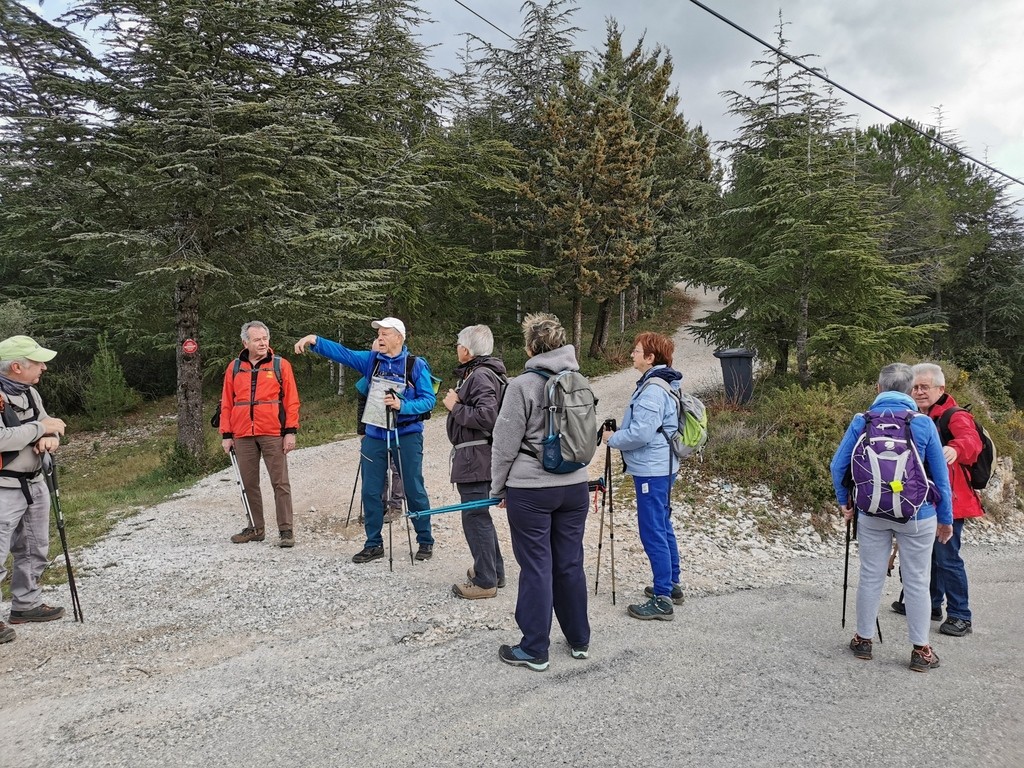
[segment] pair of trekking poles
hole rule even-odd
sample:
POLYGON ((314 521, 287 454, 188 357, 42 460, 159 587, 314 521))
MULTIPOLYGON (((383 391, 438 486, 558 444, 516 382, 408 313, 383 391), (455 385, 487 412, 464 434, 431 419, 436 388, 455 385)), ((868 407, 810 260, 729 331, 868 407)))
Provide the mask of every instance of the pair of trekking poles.
POLYGON ((47 484, 50 490, 51 504, 63 551, 73 611, 74 620, 84 624, 84 617, 81 607, 70 556, 66 532, 65 520, 60 503, 60 493, 55 459, 52 454, 45 454, 43 460, 43 469, 47 484))

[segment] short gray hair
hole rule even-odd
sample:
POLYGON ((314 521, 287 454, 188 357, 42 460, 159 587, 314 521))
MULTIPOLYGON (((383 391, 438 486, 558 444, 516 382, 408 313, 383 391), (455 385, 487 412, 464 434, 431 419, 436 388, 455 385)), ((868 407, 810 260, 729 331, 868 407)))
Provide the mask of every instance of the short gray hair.
POLYGON ((240 338, 244 342, 249 341, 249 331, 254 328, 266 331, 269 340, 270 334, 270 329, 266 324, 260 321, 251 321, 242 325, 240 338))
POLYGON ((893 363, 882 368, 878 378, 878 387, 880 392, 893 391, 910 395, 912 390, 914 375, 913 370, 909 365, 902 363, 893 363))
POLYGON ((526 350, 532 355, 538 354, 560 348, 566 344, 566 333, 558 318, 554 314, 541 312, 529 314, 524 318, 522 325, 526 350))
POLYGON ((493 351, 494 345, 493 333, 487 325, 476 325, 463 328, 458 334, 457 343, 465 348, 473 357, 490 355, 493 351))
POLYGON ((925 376, 930 377, 933 386, 945 386, 945 379, 943 370, 939 365, 929 362, 923 362, 913 366, 912 370, 915 378, 925 376))
POLYGON ((13 365, 17 363, 23 367, 27 366, 31 361, 24 358, 21 359, 7 360, 0 361, 0 374, 5 375, 9 373, 13 365))

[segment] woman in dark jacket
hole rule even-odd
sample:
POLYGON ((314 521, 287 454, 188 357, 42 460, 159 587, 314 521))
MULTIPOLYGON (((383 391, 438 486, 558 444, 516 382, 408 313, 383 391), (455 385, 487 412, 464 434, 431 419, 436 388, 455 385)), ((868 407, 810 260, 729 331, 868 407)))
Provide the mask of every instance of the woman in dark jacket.
MULTIPOLYGON (((498 413, 501 397, 507 382, 505 365, 501 360, 490 356, 493 349, 493 334, 486 325, 465 327, 458 335, 457 352, 460 365, 455 369, 456 387, 449 390, 443 401, 449 412, 446 423, 447 434, 452 444, 451 481, 456 484, 462 503, 489 498, 491 471, 491 436, 498 413)), ((463 530, 474 562, 468 571, 466 582, 453 584, 452 591, 455 596, 466 599, 494 598, 498 588, 505 585, 504 565, 489 507, 462 511, 463 530)))

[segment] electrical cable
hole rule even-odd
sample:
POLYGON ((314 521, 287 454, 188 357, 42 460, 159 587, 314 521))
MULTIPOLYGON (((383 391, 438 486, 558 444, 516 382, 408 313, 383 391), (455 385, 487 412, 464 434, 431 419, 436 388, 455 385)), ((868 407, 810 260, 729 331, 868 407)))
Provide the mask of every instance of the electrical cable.
POLYGON ((895 122, 916 132, 926 139, 937 144, 961 157, 998 175, 1012 182, 1024 186, 1023 181, 988 164, 975 158, 966 152, 935 136, 930 135, 913 124, 897 116, 833 80, 817 69, 809 66, 774 46, 697 0, 689 0, 695 5, 784 58, 790 62, 860 102, 888 117, 895 122))

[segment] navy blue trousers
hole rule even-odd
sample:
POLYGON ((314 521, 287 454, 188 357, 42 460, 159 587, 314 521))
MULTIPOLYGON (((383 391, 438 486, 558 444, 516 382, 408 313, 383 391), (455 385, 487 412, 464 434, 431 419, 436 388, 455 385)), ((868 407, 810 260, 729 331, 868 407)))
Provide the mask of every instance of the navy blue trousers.
POLYGON ((506 504, 514 555, 520 567, 519 590, 515 616, 523 635, 520 645, 523 651, 535 658, 548 659, 553 612, 566 639, 572 647, 590 643, 590 627, 587 612, 587 589, 584 568, 583 538, 588 510, 587 482, 567 486, 535 489, 507 487, 506 504))

